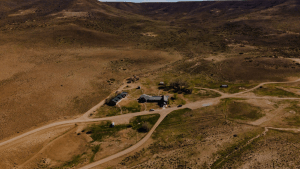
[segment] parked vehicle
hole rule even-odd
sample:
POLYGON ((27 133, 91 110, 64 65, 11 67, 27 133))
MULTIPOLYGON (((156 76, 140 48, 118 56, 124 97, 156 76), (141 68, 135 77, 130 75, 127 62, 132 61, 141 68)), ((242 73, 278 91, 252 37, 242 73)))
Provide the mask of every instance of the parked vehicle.
POLYGON ((229 86, 224 84, 219 87, 221 88, 229 88, 227 87, 229 86))
POLYGON ((182 107, 182 105, 178 105, 177 107, 182 107))
POLYGON ((149 111, 154 111, 154 109, 150 109, 149 111))
POLYGON ((113 121, 110 125, 111 128, 115 127, 115 123, 113 121))

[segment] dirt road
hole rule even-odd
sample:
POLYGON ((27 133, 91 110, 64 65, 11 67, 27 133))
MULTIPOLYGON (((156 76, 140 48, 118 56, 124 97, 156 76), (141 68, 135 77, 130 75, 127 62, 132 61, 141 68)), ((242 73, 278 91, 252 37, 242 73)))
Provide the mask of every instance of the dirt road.
MULTIPOLYGON (((98 118, 92 119, 88 118, 90 114, 97 110, 101 106, 105 103, 105 99, 85 113, 80 117, 76 119, 72 120, 57 122, 35 129, 0 143, 0 147, 13 142, 31 134, 53 127, 66 124, 84 123, 101 121, 105 120, 120 121, 128 120, 133 117, 143 115, 159 113, 160 114, 160 118, 147 135, 143 139, 133 146, 123 151, 111 156, 83 167, 84 169, 93 167, 126 154, 134 150, 146 142, 150 137, 160 123, 165 117, 168 114, 173 111, 178 109, 177 107, 169 108, 165 109, 157 110, 153 112, 146 111, 135 113, 127 114, 116 116, 102 118, 98 118)), ((222 96, 217 98, 208 99, 187 104, 181 107, 186 108, 194 109, 201 108, 203 104, 207 104, 214 105, 219 103, 221 99, 225 98, 234 97, 246 98, 269 99, 300 99, 298 98, 287 98, 267 97, 237 96, 239 95, 253 90, 258 88, 263 85, 267 84, 280 83, 292 83, 300 81, 300 79, 289 82, 268 82, 262 83, 253 88, 249 89, 245 91, 233 94, 226 94, 218 91, 222 96)), ((121 90, 128 85, 124 83, 118 90, 121 90)))
POLYGON ((148 133, 145 137, 136 144, 125 150, 113 155, 98 161, 94 162, 90 164, 80 168, 81 169, 88 169, 97 166, 101 164, 109 161, 122 156, 133 151, 145 143, 151 136, 160 123, 161 123, 168 113, 166 112, 162 112, 164 113, 160 113, 160 117, 156 123, 148 133))

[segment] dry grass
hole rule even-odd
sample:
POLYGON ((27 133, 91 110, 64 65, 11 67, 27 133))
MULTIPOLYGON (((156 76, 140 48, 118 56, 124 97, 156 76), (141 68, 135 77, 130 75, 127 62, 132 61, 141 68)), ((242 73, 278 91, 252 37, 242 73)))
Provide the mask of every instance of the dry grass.
POLYGON ((166 166, 168 168, 184 166, 194 168, 200 168, 206 165, 208 167, 217 159, 216 156, 217 152, 224 149, 231 144, 235 144, 244 140, 244 137, 253 137, 262 130, 258 128, 232 122, 226 121, 222 116, 221 110, 215 107, 209 107, 196 110, 183 109, 175 111, 168 115, 160 125, 154 135, 154 143, 147 147, 123 159, 121 163, 118 167, 122 166, 139 168, 152 167, 156 168, 162 165, 166 166), (237 134, 239 137, 233 137, 233 134, 237 134))
POLYGON ((167 60, 173 60, 174 58, 165 52, 137 50, 99 48, 75 48, 59 49, 51 48, 45 49, 41 48, 35 49, 29 49, 13 45, 9 46, 1 46, 1 50, 5 51, 1 56, 4 61, 5 72, 0 73, 1 81, 0 80, 1 90, 1 111, 4 118, 0 125, 3 130, 1 130, 0 139, 25 130, 35 125, 40 125, 51 120, 55 120, 66 117, 66 118, 83 113, 109 95, 110 92, 121 84, 122 80, 130 74, 142 73, 147 70, 151 70, 160 67, 163 62, 167 60), (116 69, 112 66, 112 62, 119 62, 125 58, 130 58, 130 63, 128 63, 126 71, 116 69), (117 79, 112 84, 105 82, 111 78, 117 79), (156 57, 159 61, 153 60, 156 57))
MULTIPOLYGON (((299 57, 299 11, 299 2, 290 0, 273 2, 269 1, 230 2, 148 3, 135 4, 105 3, 87 0, 41 1, 15 1, 1 0, 0 5, 0 94, 0 140, 52 121, 74 117, 83 113, 108 95, 120 85, 123 79, 134 74, 142 75, 148 78, 142 82, 144 93, 158 95, 157 83, 161 80, 170 80, 184 76, 194 86, 217 88, 220 84, 227 83, 231 86, 223 92, 235 93, 251 87, 260 81, 284 81, 290 76, 299 76, 300 65, 284 57, 299 57), (156 37, 141 35, 148 32, 156 37), (116 80, 112 83, 107 81, 112 78, 116 80)), ((210 157, 212 152, 217 152, 220 148, 218 144, 213 145, 207 144, 219 141, 221 146, 225 142, 234 142, 234 140, 227 140, 234 130, 238 133, 247 132, 253 128, 215 118, 222 114, 209 117, 187 112, 180 124, 170 124, 171 128, 159 129, 155 136, 160 139, 160 132, 164 134, 163 142, 154 144, 153 151, 158 147, 162 147, 166 154, 157 157, 155 168, 159 168, 162 163, 166 166, 179 168, 198 161, 198 150, 210 157), (197 131, 189 125, 190 120, 194 120, 197 131), (180 140, 167 144, 169 139, 180 140), (199 135, 195 141, 191 135, 199 135), (175 160, 176 164, 171 163, 170 159, 175 160), (208 146, 211 152, 205 151, 208 146), (187 151, 181 147, 189 147, 187 151), (194 149, 195 144, 198 149, 194 149)), ((299 120, 297 115, 284 115, 286 125, 297 126, 299 120)), ((198 168, 207 167, 212 164, 213 159, 206 160, 200 155, 198 168)), ((259 117, 245 110, 246 114, 237 114, 251 120, 259 117)), ((276 165, 280 168, 288 166, 284 161, 291 160, 280 156, 276 157, 283 160, 276 165)), ((130 158, 125 164, 134 165, 141 159, 136 162, 130 158)), ((223 167, 238 166, 239 158, 234 165, 225 163, 223 167)), ((198 100, 198 96, 191 95, 190 101, 198 100)), ((139 167, 153 166, 145 162, 139 167)), ((279 95, 291 95, 280 90, 279 95)), ((253 108, 242 103, 239 107, 253 108)), ((259 166, 259 164, 250 162, 249 166, 259 166)), ((71 152, 68 158, 74 155, 83 154, 71 152)), ((135 157, 142 156, 144 151, 135 157)), ((299 86, 291 86, 296 90, 299 86)), ((234 112, 241 110, 229 109, 234 112)))

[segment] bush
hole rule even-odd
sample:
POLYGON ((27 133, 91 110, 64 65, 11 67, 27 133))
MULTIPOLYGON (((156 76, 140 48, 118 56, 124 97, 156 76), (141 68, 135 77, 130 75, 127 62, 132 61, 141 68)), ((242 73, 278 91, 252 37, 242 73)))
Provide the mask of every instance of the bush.
POLYGON ((155 114, 151 115, 144 115, 135 117, 130 120, 130 124, 132 127, 132 129, 137 130, 139 132, 148 132, 157 121, 159 119, 160 115, 158 114, 155 114))
POLYGON ((176 99, 178 98, 178 94, 176 93, 175 92, 173 98, 176 99))
POLYGON ((97 125, 95 125, 95 124, 89 127, 89 131, 91 134, 91 138, 95 141, 102 141, 105 137, 109 136, 113 136, 114 135, 119 131, 127 128, 127 125, 115 125, 115 126, 111 128, 111 122, 109 121, 107 122, 102 122, 101 124, 97 125))
POLYGON ((149 132, 152 127, 152 125, 148 122, 144 122, 146 123, 143 123, 141 128, 138 129, 138 132, 149 132))
POLYGON ((107 104, 108 105, 112 99, 116 97, 116 95, 111 95, 105 100, 105 104, 107 104))

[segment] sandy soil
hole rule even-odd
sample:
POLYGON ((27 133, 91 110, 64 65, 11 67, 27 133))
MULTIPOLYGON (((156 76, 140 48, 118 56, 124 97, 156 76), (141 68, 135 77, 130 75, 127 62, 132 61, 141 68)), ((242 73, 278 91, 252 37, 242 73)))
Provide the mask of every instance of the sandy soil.
POLYGON ((31 135, 22 138, 22 140, 19 140, 15 142, 8 144, 5 147, 1 146, 0 149, 0 162, 1 168, 5 169, 9 169, 23 164, 28 160, 29 160, 38 153, 46 146, 54 140, 59 136, 73 128, 74 128, 74 124, 70 125, 67 125, 54 127, 50 129, 35 133, 31 135))
POLYGON ((123 79, 134 72, 134 74, 141 73, 148 69, 155 69, 162 66, 164 58, 168 60, 174 60, 174 56, 163 52, 153 51, 153 52, 138 50, 134 51, 126 49, 93 48, 60 49, 37 50, 21 48, 15 50, 16 46, 0 46, 2 60, 0 68, 6 71, 0 71, 1 86, 0 111, 0 129, 0 139, 16 134, 36 125, 43 125, 49 121, 70 118, 85 112, 99 101, 103 99, 109 94, 111 90, 118 88, 123 79), (113 77, 117 80, 111 86, 105 81, 113 77), (118 67, 126 67, 126 70, 117 70, 118 67), (131 58, 130 63, 123 58, 131 58), (155 58, 160 58, 161 62, 157 62, 155 58), (158 64, 150 64, 153 61, 158 64), (138 67, 143 67, 143 71, 138 67), (146 57, 150 55, 154 57, 146 57), (151 61, 146 58, 151 58, 151 61))
MULTIPOLYGON (((160 113, 161 115, 160 119, 158 121, 148 134, 139 142, 131 147, 123 151, 108 157, 96 162, 90 164, 84 167, 85 168, 89 168, 93 166, 96 166, 111 160, 122 156, 132 151, 135 151, 135 149, 142 145, 149 139, 151 135, 159 124, 167 114, 177 109, 175 106, 174 108, 170 108, 158 110, 154 112, 147 112, 147 111, 131 114, 127 114, 119 116, 114 117, 110 117, 98 119, 90 119, 80 118, 77 120, 72 120, 68 122, 62 122, 50 125, 49 127, 45 126, 44 128, 48 130, 50 126, 54 126, 60 124, 76 123, 83 122, 105 120, 113 119, 115 121, 122 120, 119 122, 123 122, 123 123, 127 122, 128 123, 130 118, 131 118, 138 115, 154 113, 160 113)), ((244 91, 239 93, 233 94, 225 94, 218 98, 213 98, 195 102, 184 105, 182 108, 186 108, 187 107, 192 109, 196 109, 200 107, 201 107, 201 105, 209 103, 209 104, 214 105, 218 104, 221 98, 226 98, 234 96, 237 97, 237 95, 245 93, 244 91)), ((269 82, 267 83, 263 83, 257 86, 252 89, 247 90, 250 91, 258 87, 263 84, 274 83, 276 82, 269 82)), ((243 98, 260 98, 258 97, 250 96, 245 96, 245 94, 244 94, 243 98)), ((78 147, 78 142, 74 143, 74 147, 78 147)), ((33 131, 31 132, 42 131, 43 127, 38 130, 33 131)), ((255 123, 260 124, 263 123, 260 121, 255 123)), ((7 142, 12 142, 12 140, 8 140, 7 142)), ((3 145, 5 142, 0 143, 3 145)), ((261 121, 265 122, 265 119, 261 121)), ((258 104, 256 101, 254 103, 258 104)), ((266 97, 269 98, 273 98, 271 97, 266 97)))

